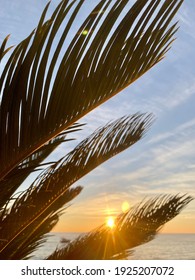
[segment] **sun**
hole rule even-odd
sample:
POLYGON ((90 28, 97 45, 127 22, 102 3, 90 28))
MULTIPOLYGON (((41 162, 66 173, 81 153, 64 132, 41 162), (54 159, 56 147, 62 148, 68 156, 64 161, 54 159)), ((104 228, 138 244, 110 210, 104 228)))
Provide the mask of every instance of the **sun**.
POLYGON ((113 217, 108 217, 107 221, 106 225, 107 223, 107 225, 110 229, 114 228, 115 224, 115 221, 113 217))

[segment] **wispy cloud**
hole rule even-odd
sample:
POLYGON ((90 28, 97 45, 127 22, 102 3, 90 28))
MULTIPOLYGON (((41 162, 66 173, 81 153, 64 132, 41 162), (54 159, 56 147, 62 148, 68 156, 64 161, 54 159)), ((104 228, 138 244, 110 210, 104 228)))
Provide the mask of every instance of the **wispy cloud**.
POLYGON ((177 126, 174 130, 158 134, 153 138, 148 141, 149 144, 153 144, 161 142, 165 142, 163 141, 176 137, 180 137, 185 134, 185 138, 186 137, 188 133, 188 136, 191 130, 192 134, 194 132, 195 122, 195 118, 193 119, 186 121, 188 122, 182 123, 183 124, 177 126))
POLYGON ((177 85, 174 90, 171 91, 169 95, 166 96, 166 99, 160 98, 159 100, 161 104, 162 105, 167 108, 170 109, 172 109, 182 104, 188 100, 193 95, 195 95, 195 78, 194 81, 189 85, 183 81, 182 80, 182 84, 177 85))
POLYGON ((184 2, 184 3, 181 10, 180 10, 178 14, 178 18, 182 25, 184 25, 184 32, 194 39, 195 39, 194 28, 195 23, 194 14, 195 5, 193 1, 189 6, 188 4, 184 2))

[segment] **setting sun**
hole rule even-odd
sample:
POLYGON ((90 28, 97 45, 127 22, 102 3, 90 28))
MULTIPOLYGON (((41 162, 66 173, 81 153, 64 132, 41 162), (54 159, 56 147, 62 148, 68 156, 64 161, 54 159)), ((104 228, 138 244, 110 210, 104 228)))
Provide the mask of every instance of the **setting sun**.
POLYGON ((113 217, 109 217, 107 220, 107 226, 112 229, 115 225, 115 222, 113 217))

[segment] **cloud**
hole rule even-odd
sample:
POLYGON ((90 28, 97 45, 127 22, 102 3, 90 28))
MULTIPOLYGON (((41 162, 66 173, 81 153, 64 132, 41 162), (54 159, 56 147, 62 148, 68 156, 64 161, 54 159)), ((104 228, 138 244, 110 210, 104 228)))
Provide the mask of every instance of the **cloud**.
POLYGON ((195 23, 194 14, 193 12, 195 8, 194 2, 190 3, 190 5, 184 2, 184 3, 177 16, 179 20, 180 21, 182 26, 184 26, 183 29, 186 34, 194 39, 195 39, 194 31, 194 27, 195 23))
POLYGON ((190 133, 190 131, 194 132, 195 122, 195 117, 194 119, 188 120, 188 121, 177 126, 174 130, 165 132, 164 133, 160 133, 153 138, 148 141, 148 144, 153 144, 166 141, 167 140, 174 137, 178 137, 184 134, 186 135, 190 133))

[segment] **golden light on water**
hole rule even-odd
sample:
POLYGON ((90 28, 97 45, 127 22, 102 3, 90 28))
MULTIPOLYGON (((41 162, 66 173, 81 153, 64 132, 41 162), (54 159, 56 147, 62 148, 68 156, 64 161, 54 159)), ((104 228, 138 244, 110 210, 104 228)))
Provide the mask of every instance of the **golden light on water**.
POLYGON ((106 223, 108 227, 112 229, 112 227, 113 229, 115 225, 115 221, 113 217, 108 217, 107 222, 106 223))
POLYGON ((124 203, 123 201, 121 208, 122 208, 122 212, 125 213, 129 210, 130 206, 128 202, 126 200, 124 203))

